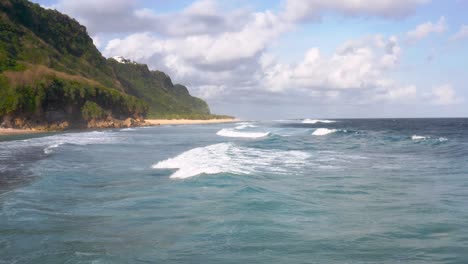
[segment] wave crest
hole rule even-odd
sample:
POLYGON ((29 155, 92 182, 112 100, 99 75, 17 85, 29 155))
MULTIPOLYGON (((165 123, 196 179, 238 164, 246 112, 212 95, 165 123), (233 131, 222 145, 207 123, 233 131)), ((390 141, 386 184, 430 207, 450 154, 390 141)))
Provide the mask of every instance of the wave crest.
POLYGON ((44 154, 49 154, 53 153, 53 150, 59 147, 65 143, 56 143, 58 144, 54 144, 49 146, 45 148, 44 149, 44 154))
MULTIPOLYGON (((414 135, 410 138, 414 141, 422 141, 431 140, 432 138, 429 136, 424 136, 414 135)), ((440 137, 436 139, 433 139, 437 141, 439 142, 443 142, 448 141, 448 139, 444 137, 440 137)))
POLYGON ((245 123, 247 124, 241 124, 235 127, 236 130, 242 130, 248 128, 253 128, 258 127, 249 123, 245 123))
POLYGON ((216 134, 219 136, 227 137, 240 138, 259 138, 266 137, 270 135, 270 132, 249 132, 237 131, 233 129, 225 129, 227 128, 219 130, 216 134))
POLYGON ((426 136, 422 136, 414 135, 410 138, 414 141, 426 140, 430 138, 431 137, 426 136))
POLYGON ((324 123, 328 124, 329 123, 334 123, 337 121, 329 120, 311 119, 305 119, 301 122, 304 124, 311 124, 324 123))
POLYGON ((95 131, 92 132, 78 133, 61 134, 48 137, 34 139, 34 143, 29 145, 41 145, 47 143, 47 147, 44 148, 44 154, 50 154, 54 152, 54 150, 65 144, 78 145, 85 146, 83 145, 100 144, 104 144, 113 143, 118 141, 115 133, 95 131))
POLYGON ((184 179, 203 174, 209 174, 228 173, 249 175, 258 172, 283 173, 287 173, 296 168, 303 166, 307 158, 309 158, 309 154, 299 151, 289 151, 265 150, 238 146, 233 143, 222 143, 196 148, 187 151, 173 158, 161 161, 151 167, 158 169, 178 169, 170 177, 174 179, 184 179))
POLYGON ((122 129, 119 130, 123 132, 128 131, 135 131, 138 129, 134 128, 124 128, 122 129))
POLYGON ((338 131, 337 129, 336 129, 319 128, 315 130, 312 134, 312 135, 317 136, 322 136, 334 133, 338 131))

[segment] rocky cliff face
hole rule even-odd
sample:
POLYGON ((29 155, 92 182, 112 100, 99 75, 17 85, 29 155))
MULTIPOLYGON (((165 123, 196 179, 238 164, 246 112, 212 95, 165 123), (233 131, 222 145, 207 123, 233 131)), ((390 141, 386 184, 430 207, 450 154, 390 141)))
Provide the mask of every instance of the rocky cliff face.
POLYGON ((13 116, 5 115, 1 123, 0 127, 5 128, 11 128, 32 130, 43 131, 59 131, 68 129, 95 128, 124 128, 144 126, 149 125, 142 119, 128 118, 124 120, 117 119, 110 117, 103 119, 92 119, 84 122, 80 121, 71 122, 66 120, 67 119, 60 118, 56 121, 32 120, 24 117, 18 116, 13 116))

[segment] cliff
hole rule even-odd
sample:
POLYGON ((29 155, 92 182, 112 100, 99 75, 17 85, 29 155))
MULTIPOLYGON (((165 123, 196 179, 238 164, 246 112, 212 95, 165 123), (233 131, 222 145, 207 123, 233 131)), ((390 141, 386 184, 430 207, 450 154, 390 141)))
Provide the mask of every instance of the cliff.
POLYGON ((120 62, 113 58, 108 60, 108 64, 111 66, 119 81, 122 85, 126 93, 145 100, 149 105, 148 116, 156 118, 165 118, 178 115, 184 117, 210 115, 210 111, 208 106, 203 100, 191 96, 185 86, 178 84, 174 85, 170 77, 164 73, 159 71, 150 71, 146 65, 137 63, 120 58, 120 62))
POLYGON ((170 77, 160 71, 150 71, 146 65, 136 63, 123 58, 105 59, 94 45, 85 28, 73 19, 57 11, 45 9, 26 0, 0 0, 0 116, 3 127, 39 127, 45 129, 59 129, 71 127, 117 126, 138 125, 140 120, 148 116, 162 118, 178 117, 185 118, 216 117, 211 115, 208 106, 203 100, 191 96, 185 86, 172 84, 170 77))

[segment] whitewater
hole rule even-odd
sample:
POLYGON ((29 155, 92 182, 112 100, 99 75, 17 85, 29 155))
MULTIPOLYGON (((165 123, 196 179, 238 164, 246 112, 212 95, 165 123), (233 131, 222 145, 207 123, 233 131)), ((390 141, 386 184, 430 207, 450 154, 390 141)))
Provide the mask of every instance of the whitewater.
POLYGON ((468 240, 468 208, 465 201, 468 195, 468 119, 310 119, 284 119, 273 121, 247 121, 239 123, 79 131, 0 137, 0 263, 275 263, 464 263, 468 257, 465 245, 468 240))

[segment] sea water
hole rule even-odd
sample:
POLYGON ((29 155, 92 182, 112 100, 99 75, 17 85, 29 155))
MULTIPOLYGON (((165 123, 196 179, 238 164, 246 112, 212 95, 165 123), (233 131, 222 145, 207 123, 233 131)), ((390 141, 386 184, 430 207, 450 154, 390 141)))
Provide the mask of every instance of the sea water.
POLYGON ((336 120, 304 119, 210 125, 166 126, 4 137, 0 143, 0 263, 328 263, 468 263, 468 119, 424 119, 336 120))

